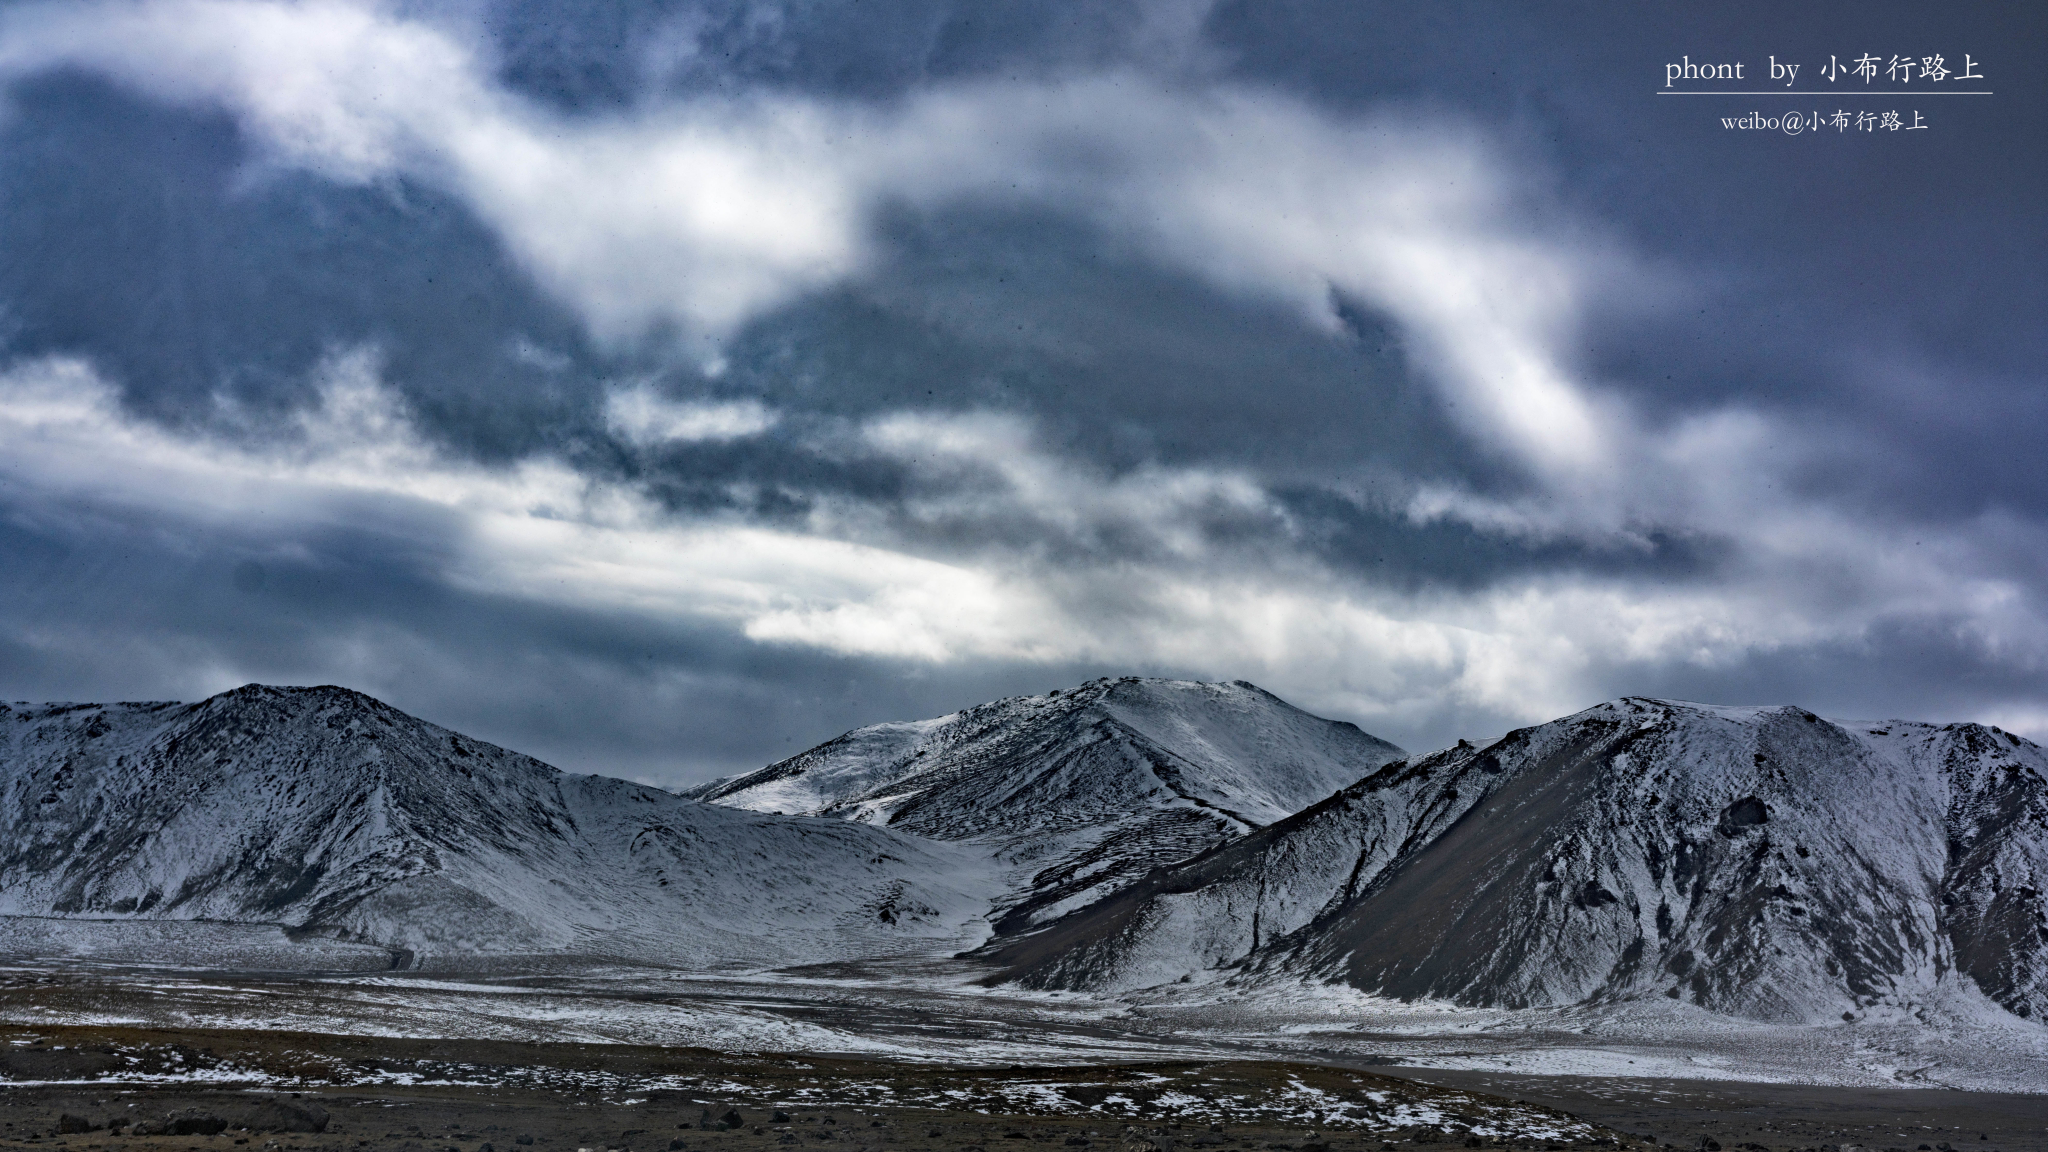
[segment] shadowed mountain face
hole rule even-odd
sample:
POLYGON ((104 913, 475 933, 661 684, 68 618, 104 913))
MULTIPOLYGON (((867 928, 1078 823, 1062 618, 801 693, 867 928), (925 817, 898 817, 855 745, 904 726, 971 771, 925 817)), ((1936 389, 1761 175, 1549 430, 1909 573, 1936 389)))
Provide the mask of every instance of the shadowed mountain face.
POLYGON ((1121 677, 1096 681, 1068 691, 998 701, 930 720, 869 726, 762 770, 711 783, 686 795, 732 806, 843 817, 939 840, 972 841, 994 847, 1000 858, 1025 872, 1010 896, 998 932, 1016 932, 1121 888, 1159 866, 1187 859, 1292 814, 1403 754, 1399 748, 1347 724, 1314 717, 1245 682, 1220 684, 1121 677))
POLYGON ((1463 746, 1388 767, 1306 811, 989 952, 1009 978, 1040 987, 1112 989, 1151 985, 1203 972, 1236 980, 1317 977, 1395 996, 1522 1008, 1662 996, 1757 1019, 1823 1021, 1923 1001, 1960 974, 2009 1011, 2039 1018, 2048 1004, 2048 759, 2037 745, 1980 725, 1830 723, 1796 708, 1738 710, 1629 698, 1513 734, 1487 747, 1463 746))
POLYGON ((368 697, 342 689, 249 686, 194 704, 0 706, 0 914, 85 920, 222 921, 281 924, 296 936, 371 942, 420 963, 466 964, 462 957, 573 955, 696 965, 782 963, 951 947, 977 938, 986 903, 976 859, 960 850, 842 821, 780 818, 689 802, 659 790, 601 777, 574 775, 418 720, 368 697))

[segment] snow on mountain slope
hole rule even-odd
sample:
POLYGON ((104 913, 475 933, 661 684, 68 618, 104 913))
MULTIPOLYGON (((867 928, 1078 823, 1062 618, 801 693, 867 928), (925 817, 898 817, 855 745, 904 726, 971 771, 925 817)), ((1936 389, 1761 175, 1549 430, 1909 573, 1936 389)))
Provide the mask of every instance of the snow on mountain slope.
POLYGON ((1161 865, 1185 859, 1279 820, 1401 755, 1401 750, 1350 725, 1314 717, 1245 682, 1216 684, 1128 677, 1098 680, 1067 691, 997 701, 936 719, 866 726, 768 768, 705 785, 684 795, 762 811, 802 812, 876 824, 938 840, 971 841, 993 848, 1000 859, 1023 873, 997 930, 1013 932, 1108 894, 1161 865))
POLYGON ((1006 968, 1006 974, 1034 988, 1123 989, 1159 985, 1207 970, 1234 968, 1269 945, 1352 900, 1381 873, 1464 815, 1471 797, 1455 788, 1469 766, 1468 744, 1457 749, 1390 764, 1298 814, 1192 860, 1151 874, 1123 891, 1022 938, 990 946, 988 957, 1006 968))
POLYGON ((577 955, 688 965, 789 963, 954 948, 986 934, 987 873, 973 853, 843 821, 781 818, 696 803, 625 781, 563 773, 540 762, 431 725, 351 690, 249 686, 194 704, 0 706, 0 915, 283 924, 293 934, 377 943, 419 963, 459 966, 486 957, 577 955))
POLYGON ((1830 723, 1797 708, 1737 709, 1628 698, 1513 734, 1487 747, 1462 746, 1386 768, 1297 816, 1161 874, 1027 937, 988 948, 1006 978, 1039 987, 1123 989, 1188 978, 1331 980, 1402 998, 1439 997, 1476 1005, 1532 1008, 1664 996, 1749 1018, 1815 1022, 1923 1005, 1961 974, 2006 1010, 2041 1019, 2048 997, 2048 758, 2037 745, 1980 725, 1830 723))
POLYGON ((1947 872, 1941 890, 1942 914, 1957 967, 1994 1000, 2023 1016, 2048 1023, 2048 894, 2048 772, 2041 747, 1996 729, 1970 723, 1929 731, 1926 725, 1865 726, 1872 737, 1888 736, 1900 751, 1949 783, 1947 872))

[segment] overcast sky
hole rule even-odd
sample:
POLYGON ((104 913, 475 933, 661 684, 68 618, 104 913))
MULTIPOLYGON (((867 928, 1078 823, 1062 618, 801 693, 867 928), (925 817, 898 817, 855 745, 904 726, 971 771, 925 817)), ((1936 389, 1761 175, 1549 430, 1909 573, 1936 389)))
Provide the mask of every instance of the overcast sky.
POLYGON ((1834 715, 1982 720, 2048 739, 2048 131, 2048 27, 2035 4, 1743 4, 864 2, 67 0, 0 5, 0 688, 6 699, 194 699, 247 682, 340 684, 565 767, 678 784, 770 762, 864 722, 912 718, 1115 673, 1245 680, 1417 750, 1557 716, 1624 693, 1805 706, 1834 715), (1822 94, 1662 97, 1669 63, 1744 63, 1742 89, 1822 94), (1721 117, 1841 112, 1848 128, 1728 130, 1721 117), (1905 128, 1858 129, 1860 113, 1899 113, 1905 128), (1872 55, 1876 77, 1822 74, 1872 55))

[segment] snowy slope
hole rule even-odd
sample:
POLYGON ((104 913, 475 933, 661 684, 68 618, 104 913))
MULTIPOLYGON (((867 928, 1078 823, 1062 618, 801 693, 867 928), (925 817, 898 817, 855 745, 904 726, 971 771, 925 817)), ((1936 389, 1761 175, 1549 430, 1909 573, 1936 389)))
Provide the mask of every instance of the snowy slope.
POLYGON ((1125 678, 1098 680, 1071 690, 998 701, 935 719, 864 727, 768 768, 712 783, 685 795, 762 811, 803 812, 875 824, 937 840, 970 842, 990 848, 1017 876, 999 931, 1015 931, 1115 891, 1160 865, 1183 860, 1279 820, 1401 755, 1401 750, 1350 725, 1310 716, 1250 684, 1125 678))
POLYGON ((690 802, 659 790, 601 777, 574 775, 418 720, 368 697, 342 689, 249 686, 194 704, 0 706, 0 914, 90 919, 207 920, 283 924, 295 935, 376 943, 413 962, 461 965, 465 958, 572 954, 690 965, 785 963, 954 947, 985 934, 986 882, 972 853, 842 821, 781 818, 690 802))
POLYGON ((1551 1006, 1664 996, 1760 1020, 1823 1021, 1925 1002, 1961 974, 2001 1006, 2040 1019, 2048 999, 2048 758, 2037 745, 1980 725, 1832 723, 1795 708, 1738 709, 1628 698, 1514 734, 1484 748, 1466 745, 1388 768, 1291 819, 1166 872, 1026 938, 990 949, 1006 977, 1039 987, 1131 988, 1191 977, 1326 979, 1405 998, 1432 997, 1503 1007, 1551 1006))

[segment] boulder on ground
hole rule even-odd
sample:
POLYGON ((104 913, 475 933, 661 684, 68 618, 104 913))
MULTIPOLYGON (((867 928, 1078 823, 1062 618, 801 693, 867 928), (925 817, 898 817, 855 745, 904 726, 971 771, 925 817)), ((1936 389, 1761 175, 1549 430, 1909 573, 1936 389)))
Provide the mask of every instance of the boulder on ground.
POLYGON ((238 1122, 251 1130, 300 1133, 324 1133, 329 1121, 328 1112, 318 1105, 301 1099, 274 1097, 255 1103, 245 1111, 238 1122))
POLYGON ((165 1119, 161 1133, 169 1135, 217 1135, 229 1126, 226 1120, 212 1113, 193 1109, 170 1112, 165 1119))

